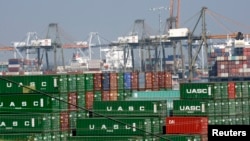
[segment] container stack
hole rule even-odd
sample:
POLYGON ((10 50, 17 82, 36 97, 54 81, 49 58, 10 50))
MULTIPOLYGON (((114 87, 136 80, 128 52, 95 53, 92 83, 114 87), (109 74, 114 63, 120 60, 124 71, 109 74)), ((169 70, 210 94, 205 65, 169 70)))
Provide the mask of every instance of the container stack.
POLYGON ((68 102, 65 96, 67 93, 67 75, 40 75, 36 76, 7 76, 1 77, 0 83, 1 87, 0 94, 0 99, 1 103, 0 110, 0 120, 1 124, 0 131, 0 139, 3 140, 57 140, 66 140, 69 135, 69 123, 67 111, 68 106, 68 102))
POLYGON ((152 73, 148 72, 106 72, 104 73, 79 73, 44 75, 27 75, 1 76, 0 83, 1 87, 0 92, 0 118, 2 125, 0 128, 0 140, 18 140, 25 141, 29 140, 33 141, 57 141, 80 140, 84 139, 93 140, 101 140, 105 139, 110 140, 158 140, 160 136, 164 135, 163 133, 165 122, 165 118, 171 114, 170 110, 174 99, 179 99, 178 91, 172 91, 172 77, 170 72, 157 72, 152 73), (140 98, 137 93, 142 93, 148 91, 152 97, 143 96, 140 98), (165 95, 165 99, 162 99, 162 94, 165 95), (105 135, 106 135, 101 137, 98 135, 105 135), (91 131, 98 130, 94 132, 91 131))

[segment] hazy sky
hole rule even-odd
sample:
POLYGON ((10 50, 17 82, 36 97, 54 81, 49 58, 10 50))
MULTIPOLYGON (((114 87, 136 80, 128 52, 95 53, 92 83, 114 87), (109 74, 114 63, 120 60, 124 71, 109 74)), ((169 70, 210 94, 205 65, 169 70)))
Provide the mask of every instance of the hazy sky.
MULTIPOLYGON (((149 8, 169 7, 169 0, 42 0, 38 1, 32 0, 0 0, 0 15, 1 19, 0 26, 0 46, 9 45, 14 41, 24 41, 27 32, 37 32, 40 38, 45 38, 48 28, 49 23, 58 23, 59 26, 70 40, 77 41, 87 40, 90 32, 97 32, 104 38, 110 41, 114 41, 120 36, 128 35, 131 30, 136 19, 144 19, 146 24, 150 26, 156 33, 159 29, 159 12, 161 12, 162 27, 169 15, 169 10, 154 11, 150 11, 149 8)), ((250 32, 250 20, 248 12, 249 12, 250 0, 181 0, 181 16, 180 23, 181 27, 187 27, 192 29, 198 18, 197 14, 204 5, 211 11, 220 15, 214 18, 211 16, 207 16, 208 21, 207 26, 207 30, 212 33, 220 33, 225 34, 229 32, 242 31, 243 33, 250 32), (222 23, 215 20, 216 18, 230 23, 231 27, 225 28, 222 23), (240 25, 240 29, 237 25, 236 24, 240 25)), ((201 28, 199 25, 197 28, 201 28)))

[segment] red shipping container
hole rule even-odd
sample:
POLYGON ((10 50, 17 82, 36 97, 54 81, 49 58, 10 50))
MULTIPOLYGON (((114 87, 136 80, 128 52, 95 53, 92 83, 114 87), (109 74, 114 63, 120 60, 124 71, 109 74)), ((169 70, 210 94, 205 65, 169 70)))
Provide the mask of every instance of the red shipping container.
POLYGON ((139 83, 138 72, 132 72, 131 75, 131 89, 134 90, 138 90, 139 88, 139 83))
POLYGON ((101 73, 94 73, 94 90, 101 90, 102 86, 102 77, 101 73))
POLYGON ((86 109, 90 110, 91 108, 92 110, 94 98, 94 92, 92 91, 88 91, 90 92, 86 92, 85 95, 85 103, 86 109))
POLYGON ((77 108, 77 93, 75 92, 72 92, 68 93, 68 103, 69 101, 68 107, 69 111, 73 111, 77 110, 78 106, 77 108))
POLYGON ((69 113, 67 112, 61 112, 60 115, 60 130, 62 131, 66 131, 70 129, 69 120, 69 113))
POLYGON ((167 117, 166 120, 166 133, 169 134, 207 134, 208 132, 208 118, 206 117, 167 117))
POLYGON ((109 101, 109 99, 110 91, 102 91, 101 93, 102 97, 102 101, 109 101))
POLYGON ((228 98, 231 99, 235 99, 236 97, 236 91, 235 86, 235 82, 228 82, 228 98))

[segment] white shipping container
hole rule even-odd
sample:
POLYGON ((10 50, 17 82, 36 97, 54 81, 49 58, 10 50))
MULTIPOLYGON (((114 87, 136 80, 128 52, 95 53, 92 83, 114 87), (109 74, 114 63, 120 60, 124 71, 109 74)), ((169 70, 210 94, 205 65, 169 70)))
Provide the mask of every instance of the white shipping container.
POLYGON ((169 29, 168 33, 169 35, 167 36, 172 37, 187 37, 189 32, 188 28, 179 28, 177 29, 169 29))

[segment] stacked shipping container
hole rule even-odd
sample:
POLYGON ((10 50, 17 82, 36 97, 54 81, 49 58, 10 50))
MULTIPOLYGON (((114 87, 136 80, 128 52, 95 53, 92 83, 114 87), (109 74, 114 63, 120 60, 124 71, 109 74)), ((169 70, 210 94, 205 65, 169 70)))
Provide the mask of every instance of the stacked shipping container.
MULTIPOLYGON (((0 139, 11 140, 19 139, 50 140, 67 140, 71 138, 66 136, 71 136, 72 131, 76 130, 78 125, 78 119, 83 120, 91 118, 101 118, 94 115, 93 112, 93 104, 96 102, 112 102, 123 101, 131 97, 133 91, 143 91, 147 90, 156 92, 160 89, 171 89, 172 80, 171 79, 171 73, 165 72, 158 72, 162 75, 155 74, 147 78, 144 72, 127 72, 125 73, 91 73, 79 74, 45 75, 10 76, 5 76, 1 77, 0 83, 2 87, 0 91, 0 99, 1 105, 0 109, 1 113, 1 120, 5 123, 9 123, 10 125, 2 128, 1 131, 0 139), (16 118, 20 124, 25 120, 26 127, 21 127, 24 131, 19 129, 19 127, 11 127, 11 124, 15 122, 16 118), (149 82, 144 80, 151 80, 154 82, 149 82), (146 86, 150 83, 150 87, 146 86), (14 95, 16 99, 12 99, 14 95), (7 118, 10 116, 14 118, 7 118)), ((160 112, 160 108, 158 106, 163 107, 167 103, 165 102, 157 106, 158 101, 155 101, 157 105, 150 105, 157 111, 154 116, 142 117, 135 118, 138 122, 135 124, 147 123, 153 126, 141 126, 150 134, 151 132, 160 134, 162 129, 162 119, 164 116, 164 110, 160 112)), ((148 134, 141 134, 140 138, 147 139, 154 138, 151 136, 144 136, 148 134)), ((132 113, 130 118, 127 117, 125 120, 133 120, 134 117, 132 113)), ((124 115, 121 115, 119 118, 123 119, 124 115)), ((135 106, 140 102, 136 102, 135 106)), ((134 134, 131 138, 135 138, 134 134)), ((143 104, 149 105, 144 102, 143 104)))
POLYGON ((55 140, 65 140, 70 133, 68 107, 68 91, 72 89, 76 85, 70 81, 76 82, 74 79, 67 75, 40 75, 36 76, 7 76, 1 77, 0 84, 2 87, 0 91, 0 99, 1 103, 0 110, 0 119, 1 125, 0 130, 1 136, 0 134, 1 139, 8 140, 26 140, 30 139, 37 140, 51 140, 52 138, 55 140))

